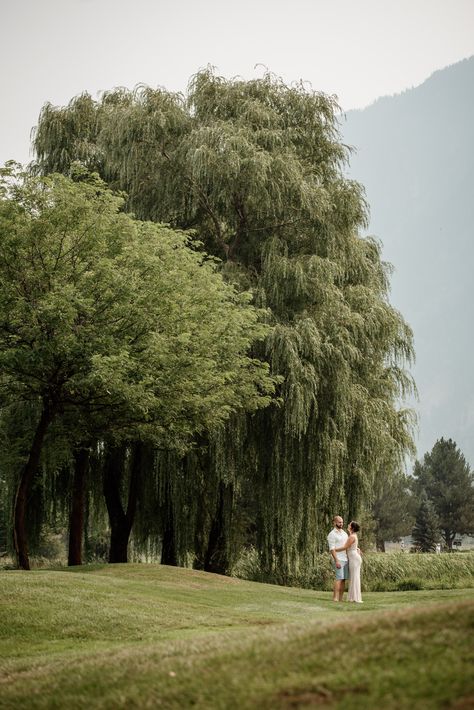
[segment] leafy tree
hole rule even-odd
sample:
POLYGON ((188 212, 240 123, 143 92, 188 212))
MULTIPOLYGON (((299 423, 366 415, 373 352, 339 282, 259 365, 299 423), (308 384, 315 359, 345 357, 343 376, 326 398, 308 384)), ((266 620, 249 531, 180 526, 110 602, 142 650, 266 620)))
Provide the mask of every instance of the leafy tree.
POLYGON ((128 193, 128 207, 141 218, 165 222, 182 229, 192 228, 210 253, 220 258, 225 279, 254 291, 256 304, 269 307, 274 328, 254 354, 271 365, 272 372, 285 377, 280 389, 282 407, 271 407, 251 418, 236 415, 224 435, 212 436, 184 459, 164 452, 159 463, 161 500, 151 498, 142 535, 151 534, 159 505, 162 521, 156 535, 181 539, 166 561, 185 559, 191 543, 198 564, 216 572, 229 570, 234 526, 240 527, 243 514, 252 509, 256 541, 264 567, 285 573, 322 546, 335 509, 353 517, 369 498, 378 472, 399 464, 412 446, 410 412, 398 406, 399 397, 411 389, 411 381, 404 368, 412 356, 412 331, 388 302, 389 268, 382 262, 379 243, 357 234, 366 223, 366 207, 361 186, 343 176, 348 153, 339 139, 335 99, 307 89, 303 84, 288 86, 269 74, 255 81, 226 80, 206 70, 193 77, 186 97, 141 86, 134 91, 112 90, 95 101, 85 93, 63 108, 44 106, 35 135, 36 171, 70 171, 74 159, 98 171, 109 184, 128 193))
POLYGON ((474 530, 474 476, 463 455, 453 440, 441 438, 435 444, 430 452, 425 454, 422 462, 416 462, 414 469, 415 489, 419 494, 424 493, 433 504, 439 519, 441 531, 447 548, 452 551, 453 541, 457 534, 471 534, 474 530))
POLYGON ((35 422, 24 466, 19 474, 14 507, 15 548, 21 568, 29 569, 25 521, 28 501, 48 432, 59 417, 77 443, 99 431, 116 438, 149 439, 170 447, 184 448, 194 432, 219 426, 238 408, 255 409, 268 403, 274 386, 266 364, 247 356, 252 342, 269 332, 246 294, 239 294, 217 274, 214 263, 192 247, 189 236, 152 223, 138 222, 120 211, 124 200, 108 190, 98 177, 87 178, 82 172, 78 182, 56 173, 45 178, 16 173, 11 166, 5 169, 0 183, 0 359, 2 404, 30 402, 35 422))
POLYGON ((413 543, 415 549, 421 552, 434 552, 437 544, 440 539, 440 523, 432 502, 423 494, 416 516, 412 534, 413 543))
POLYGON ((374 498, 371 509, 375 525, 375 538, 377 549, 385 552, 385 541, 397 541, 402 537, 410 534, 414 523, 414 517, 417 506, 417 501, 411 490, 410 482, 407 476, 400 472, 396 471, 391 474, 379 475, 376 479, 374 493, 374 498))

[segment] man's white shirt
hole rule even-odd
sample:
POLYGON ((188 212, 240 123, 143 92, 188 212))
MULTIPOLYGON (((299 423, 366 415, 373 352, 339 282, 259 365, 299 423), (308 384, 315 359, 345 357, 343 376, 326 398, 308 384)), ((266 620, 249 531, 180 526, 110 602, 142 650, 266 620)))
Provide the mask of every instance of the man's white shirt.
MULTIPOLYGON (((337 528, 333 528, 327 537, 328 545, 330 551, 345 544, 348 538, 348 534, 343 530, 338 530, 337 528)), ((336 556, 339 562, 348 562, 347 551, 346 550, 342 551, 336 552, 336 556)))

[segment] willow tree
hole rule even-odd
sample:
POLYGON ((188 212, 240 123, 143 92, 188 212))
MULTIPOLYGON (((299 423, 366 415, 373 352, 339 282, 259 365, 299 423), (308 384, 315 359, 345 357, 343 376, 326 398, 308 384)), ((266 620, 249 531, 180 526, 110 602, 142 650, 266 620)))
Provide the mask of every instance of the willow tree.
POLYGON ((251 497, 259 551, 266 568, 287 571, 322 547, 326 529, 335 510, 352 517, 370 496, 375 474, 400 462, 411 447, 411 414, 397 403, 412 385, 405 368, 412 358, 412 331, 388 301, 389 271, 376 240, 359 236, 368 221, 362 186, 343 177, 348 151, 339 137, 336 99, 311 90, 303 83, 288 86, 270 74, 254 81, 226 80, 206 69, 192 78, 186 96, 140 86, 133 91, 121 89, 107 92, 97 101, 84 94, 63 108, 44 106, 35 135, 36 169, 43 172, 59 169, 68 172, 74 159, 100 171, 105 181, 129 193, 128 207, 139 216, 194 230, 209 252, 221 258, 223 275, 241 289, 252 288, 256 304, 270 309, 273 330, 255 354, 285 379, 280 390, 282 403, 250 417, 237 417, 225 436, 211 438, 199 457, 175 462, 172 483, 175 489, 174 516, 185 507, 180 502, 204 496, 213 513, 202 520, 203 505, 198 505, 194 516, 179 519, 184 529, 194 519, 197 557, 204 557, 206 568, 224 572, 229 566, 228 550, 235 510, 244 494, 251 497), (208 491, 202 483, 203 467, 212 483, 208 491))
POLYGON ((123 199, 109 191, 98 177, 82 175, 80 183, 58 174, 45 177, 32 177, 6 168, 0 182, 0 366, 3 404, 30 402, 36 415, 26 459, 18 474, 14 508, 14 537, 19 566, 29 569, 26 523, 28 500, 47 436, 55 419, 69 423, 76 441, 87 440, 98 428, 106 437, 152 440, 169 447, 185 448, 193 433, 221 426, 232 412, 243 407, 253 409, 268 404, 273 385, 268 366, 248 356, 250 345, 268 331, 246 294, 239 294, 218 275, 213 261, 192 246, 189 236, 149 222, 137 222, 121 211, 123 199))

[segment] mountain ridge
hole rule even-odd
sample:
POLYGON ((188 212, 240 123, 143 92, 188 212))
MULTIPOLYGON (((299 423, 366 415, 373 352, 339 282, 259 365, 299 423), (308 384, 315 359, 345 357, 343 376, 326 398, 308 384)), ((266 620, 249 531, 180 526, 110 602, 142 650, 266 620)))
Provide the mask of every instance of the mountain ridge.
POLYGON ((437 438, 447 436, 455 439, 469 461, 474 462, 474 376, 469 362, 474 340, 471 328, 474 317, 474 291, 471 274, 474 257, 473 233, 474 215, 474 56, 435 72, 423 83, 400 94, 382 97, 366 108, 347 112, 341 130, 344 142, 355 147, 347 174, 364 185, 370 209, 369 233, 374 234, 383 244, 382 257, 394 265, 391 301, 402 313, 414 330, 417 361, 413 371, 420 393, 420 403, 412 403, 420 416, 419 456, 431 449, 437 438))
POLYGON ((468 76, 470 76, 471 69, 468 64, 474 63, 474 54, 459 61, 435 70, 419 84, 413 85, 393 94, 385 94, 376 98, 370 103, 363 107, 351 108, 343 111, 342 113, 345 117, 350 114, 359 114, 364 112, 386 102, 404 97, 420 90, 423 88, 426 90, 430 87, 431 83, 439 80, 446 81, 447 86, 447 90, 456 90, 456 86, 451 84, 451 76, 455 74, 457 79, 464 73, 468 76))

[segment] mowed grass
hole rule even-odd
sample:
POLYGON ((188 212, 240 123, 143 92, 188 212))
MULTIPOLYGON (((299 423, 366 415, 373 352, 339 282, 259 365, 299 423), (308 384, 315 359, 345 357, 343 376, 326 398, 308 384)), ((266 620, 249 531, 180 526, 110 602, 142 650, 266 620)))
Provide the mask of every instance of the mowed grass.
POLYGON ((67 571, 0 572, 0 708, 246 708, 349 707, 354 704, 361 708, 474 708, 473 660, 474 594, 473 589, 376 593, 364 594, 365 605, 333 604, 330 593, 268 585, 158 565, 113 565, 67 571))

